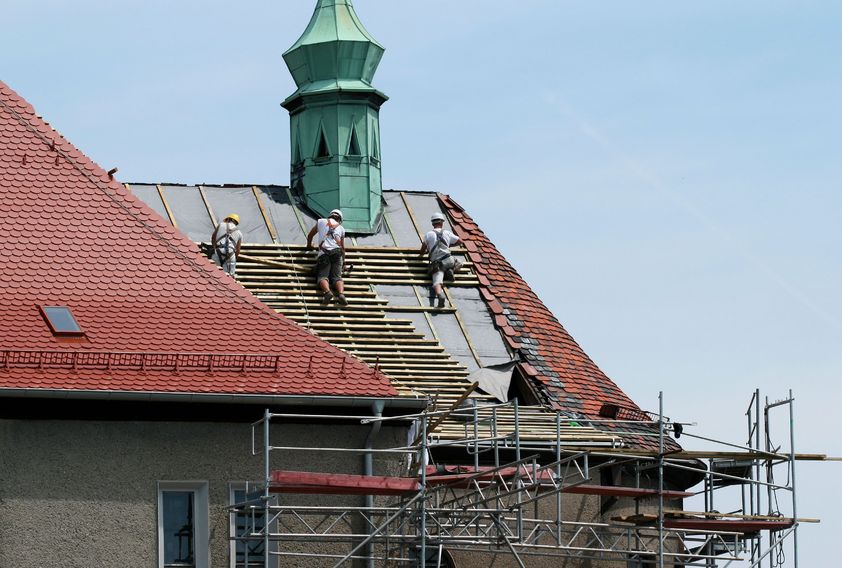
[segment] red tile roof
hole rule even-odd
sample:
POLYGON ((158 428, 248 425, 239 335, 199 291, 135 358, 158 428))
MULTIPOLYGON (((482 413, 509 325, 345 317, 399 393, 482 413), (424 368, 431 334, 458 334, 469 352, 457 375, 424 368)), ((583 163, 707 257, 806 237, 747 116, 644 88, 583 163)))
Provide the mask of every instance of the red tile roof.
POLYGON ((470 258, 475 265, 482 294, 494 316, 495 322, 511 347, 517 350, 523 361, 521 369, 540 383, 551 407, 558 410, 574 410, 596 420, 603 404, 608 403, 632 410, 640 409, 612 380, 607 377, 585 353, 551 312, 461 206, 448 196, 439 194, 440 201, 450 214, 455 233, 463 239, 470 258))
POLYGON ((272 311, 202 256, 194 245, 38 117, 31 106, 0 81, 0 188, 6 233, 0 241, 4 269, 0 281, 4 292, 0 318, 0 350, 16 351, 0 358, 0 389, 50 389, 320 395, 396 396, 386 376, 272 311), (37 305, 67 305, 86 334, 83 339, 54 337, 41 315, 37 305), (115 352, 184 352, 175 365, 123 364, 115 352), (266 354, 273 361, 260 368, 219 365, 225 354, 266 354), (91 365, 67 361, 67 352, 109 352, 113 364, 91 365), (205 356, 208 366, 186 364, 202 354, 216 354, 215 365, 205 356), (31 349, 41 354, 20 354, 31 349))

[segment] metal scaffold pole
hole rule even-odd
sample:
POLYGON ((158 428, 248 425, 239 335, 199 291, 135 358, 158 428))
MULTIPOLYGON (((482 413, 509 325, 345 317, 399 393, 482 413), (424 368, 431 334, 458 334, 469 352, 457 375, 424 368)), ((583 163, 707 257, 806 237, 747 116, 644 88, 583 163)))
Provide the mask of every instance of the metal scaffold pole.
MULTIPOLYGON (((527 556, 549 557, 658 566, 729 566, 746 561, 751 567, 798 565, 797 524, 816 520, 797 518, 795 491, 794 398, 766 403, 761 423, 759 391, 749 406, 748 447, 689 433, 664 414, 664 394, 660 391, 658 411, 638 420, 635 435, 648 437, 648 450, 567 446, 563 433, 583 421, 556 414, 552 438, 534 439, 523 422, 531 410, 514 402, 475 407, 465 413, 464 436, 451 441, 436 437, 433 417, 443 413, 431 410, 409 415, 273 414, 267 409, 252 427, 252 454, 257 456, 258 425, 263 433, 263 492, 231 506, 232 526, 240 527, 231 539, 247 550, 249 542, 262 545, 265 556, 251 565, 274 567, 280 562, 304 562, 308 559, 328 560, 335 568, 354 562, 388 566, 440 567, 452 551, 481 554, 507 553, 522 567, 527 556), (413 442, 387 448, 359 447, 311 447, 271 444, 271 420, 307 418, 323 423, 352 420, 364 424, 398 422, 416 425, 408 436, 413 442), (272 471, 270 461, 271 451, 328 453, 410 457, 411 468, 403 467, 403 476, 374 476, 370 466, 363 473, 272 471), (611 516, 609 505, 592 518, 564 518, 563 494, 635 499, 633 515, 611 516), (686 478, 688 471, 697 476, 694 483, 704 482, 705 511, 672 510, 669 503, 694 496, 694 491, 671 488, 672 473, 686 478), (727 446, 727 451, 696 452, 689 459, 666 440, 671 432, 727 446), (770 441, 771 410, 789 404, 789 450, 782 451, 770 441), (364 506, 351 506, 328 497, 322 504, 275 498, 276 493, 295 495, 368 495, 364 506), (713 510, 714 494, 737 485, 740 492, 730 514, 713 510), (441 455, 452 455, 455 448, 463 448, 463 464, 436 464, 436 471, 426 469, 441 455), (780 501, 793 515, 778 509, 777 493, 791 491, 791 503, 780 501), (776 482, 773 470, 789 466, 789 480, 776 482), (633 465, 637 483, 622 479, 622 471, 633 465), (649 475, 649 484, 641 482, 641 471, 657 472, 657 482, 649 475), (771 534, 768 548, 755 536, 762 531, 771 534), (783 550, 792 541, 793 556, 784 560, 783 550), (768 489, 769 503, 761 502, 763 486, 768 489), (700 469, 698 459, 710 459, 710 465, 700 469), (767 467, 766 477, 759 479, 758 468, 767 467), (765 440, 760 439, 759 428, 765 426, 765 440), (770 515, 760 515, 768 504, 770 515)), ((630 430, 629 419, 592 421, 630 430)), ((717 507, 722 509, 727 499, 717 497, 717 507)))
POLYGON ((659 399, 658 442, 659 446, 658 457, 658 564, 659 568, 664 568, 664 504, 663 500, 664 482, 664 431, 663 398, 662 390, 659 394, 659 399))
POLYGON ((421 568, 426 568, 427 529, 426 522, 426 476, 427 454, 427 416, 421 417, 421 444, 419 449, 420 455, 419 464, 420 462, 419 518, 420 528, 419 532, 420 544, 420 564, 421 568))
MULTIPOLYGON (((264 448, 263 452, 264 464, 264 490, 263 494, 264 506, 264 521, 268 521, 268 511, 270 495, 271 472, 270 463, 270 426, 271 414, 268 408, 264 410, 263 425, 263 438, 264 448)), ((264 531, 264 568, 271 568, 270 557, 270 532, 268 522, 265 522, 264 531)))
POLYGON ((794 520, 794 524, 792 529, 793 545, 793 553, 794 567, 798 568, 798 522, 796 492, 795 452, 794 399, 791 388, 788 395, 789 399, 790 448, 790 479, 792 507, 792 513, 794 520))
MULTIPOLYGON (((557 483, 562 484, 561 455, 561 417, 558 411, 556 413, 556 458, 556 471, 557 483)), ((559 547, 562 542, 562 492, 556 493, 556 542, 559 547)))

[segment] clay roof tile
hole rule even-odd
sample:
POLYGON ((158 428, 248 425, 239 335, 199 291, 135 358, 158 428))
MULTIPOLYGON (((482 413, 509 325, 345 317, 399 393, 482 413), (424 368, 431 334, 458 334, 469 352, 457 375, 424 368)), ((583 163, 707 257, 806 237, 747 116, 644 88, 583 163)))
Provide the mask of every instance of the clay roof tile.
POLYGON ((22 237, 6 243, 7 273, 15 276, 4 280, 4 302, 0 314, 0 348, 14 352, 52 353, 60 359, 74 352, 105 352, 114 366, 109 370, 78 366, 47 366, 41 369, 7 367, 0 371, 0 388, 29 388, 226 393, 393 396, 397 394, 384 375, 327 343, 276 313, 249 294, 200 254, 194 245, 38 117, 30 105, 0 81, 0 190, 4 197, 4 213, 24 220, 22 237), (282 358, 281 370, 278 374, 269 365, 237 373, 168 367, 143 372, 116 362, 116 351, 221 354, 265 354, 282 358), (51 333, 35 304, 69 306, 86 335, 75 343, 62 342, 51 333))

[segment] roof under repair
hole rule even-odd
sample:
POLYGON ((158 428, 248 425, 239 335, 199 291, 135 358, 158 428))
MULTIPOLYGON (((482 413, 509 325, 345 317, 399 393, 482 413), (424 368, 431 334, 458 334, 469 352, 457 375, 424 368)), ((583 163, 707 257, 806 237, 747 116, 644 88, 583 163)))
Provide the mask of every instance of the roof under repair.
MULTIPOLYGON (((463 209, 450 197, 430 192, 385 191, 383 195, 383 219, 376 234, 349 236, 346 263, 354 267, 344 276, 349 307, 322 306, 312 271, 316 253, 305 249, 305 237, 317 217, 285 186, 141 184, 131 183, 126 186, 197 243, 207 242, 216 223, 231 210, 239 213, 245 242, 237 267, 237 281, 273 309, 336 346, 360 358, 389 376, 398 392, 429 397, 442 409, 454 403, 470 386, 476 370, 515 361, 509 395, 520 399, 522 415, 533 418, 528 435, 537 440, 555 436, 555 410, 571 420, 571 441, 581 434, 583 440, 617 443, 620 437, 586 427, 610 410, 611 418, 650 419, 598 368, 463 209), (450 305, 444 309, 434 308, 425 261, 418 253, 422 236, 434 211, 447 215, 446 226, 466 241, 455 253, 465 259, 466 267, 446 289, 450 305)), ((442 425, 442 435, 461 436, 461 426, 455 421, 442 425)), ((492 396, 475 391, 470 398, 490 401, 492 396)), ((627 443, 646 444, 635 436, 622 436, 627 443)))
MULTIPOLYGON (((649 421, 648 417, 595 365, 467 213, 451 197, 429 192, 381 191, 378 108, 386 99, 369 84, 384 50, 364 30, 349 2, 319 2, 304 36, 284 55, 299 89, 283 103, 291 118, 291 186, 119 184, 35 116, 32 107, 2 86, 3 189, 9 192, 11 212, 27 218, 32 232, 9 246, 15 279, 7 286, 15 307, 2 313, 4 359, 0 366, 0 386, 11 389, 47 389, 371 396, 396 396, 429 399, 436 408, 447 409, 469 396, 472 401, 518 399, 528 436, 537 442, 556 438, 560 412, 570 443, 613 445, 623 442, 646 445, 646 427, 611 433, 598 425, 601 418, 649 421), (349 307, 322 306, 312 273, 314 254, 305 248, 305 236, 317 217, 336 205, 352 212, 344 224, 351 235, 346 263, 354 268, 345 276, 349 307), (433 307, 426 264, 418 250, 432 213, 441 213, 465 245, 455 253, 465 258, 465 267, 447 287, 448 308, 433 307), (195 244, 208 241, 218 221, 229 212, 239 213, 245 243, 236 273, 240 285, 204 258, 195 244), (57 333, 46 315, 51 307, 69 310, 83 332, 75 336, 57 333), (474 393, 475 371, 491 368, 500 386, 474 393), (94 231, 81 219, 100 219, 94 231)), ((464 425, 450 419, 436 434, 459 439, 464 425)))

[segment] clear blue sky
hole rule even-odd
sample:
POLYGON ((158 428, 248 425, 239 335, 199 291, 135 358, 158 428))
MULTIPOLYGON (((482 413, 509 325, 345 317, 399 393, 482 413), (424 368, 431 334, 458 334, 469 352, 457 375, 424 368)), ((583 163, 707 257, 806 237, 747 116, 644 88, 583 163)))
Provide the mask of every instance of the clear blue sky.
MULTIPOLYGON (((356 0, 356 9, 368 29, 387 49, 374 84, 391 97, 381 113, 384 184, 389 188, 436 190, 451 194, 470 212, 598 364, 644 408, 657 408, 657 392, 664 389, 668 415, 701 424, 695 431, 741 442, 745 435, 742 412, 754 387, 777 399, 793 387, 797 398, 797 450, 842 455, 842 251, 842 4, 834 2, 610 2, 542 0, 430 1, 356 0)), ((121 181, 288 183, 288 117, 278 103, 295 89, 280 56, 306 26, 315 1, 4 1, 0 42, 0 76, 73 142, 106 169, 117 165, 121 181)), ((828 566, 822 555, 840 532, 838 484, 842 463, 800 466, 800 514, 824 519, 801 530, 801 559, 804 566, 828 566)))

